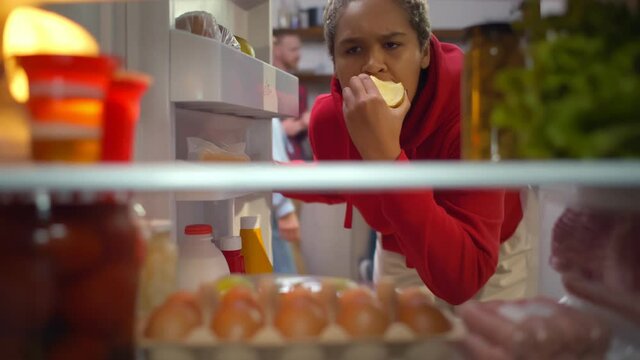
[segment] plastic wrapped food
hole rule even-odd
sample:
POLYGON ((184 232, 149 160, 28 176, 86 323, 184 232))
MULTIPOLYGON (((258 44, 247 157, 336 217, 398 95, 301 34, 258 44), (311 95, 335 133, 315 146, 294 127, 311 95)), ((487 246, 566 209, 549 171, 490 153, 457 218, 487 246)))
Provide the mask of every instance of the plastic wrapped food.
POLYGON ((589 210, 578 210, 569 208, 565 210, 556 222, 553 231, 550 265, 557 271, 561 273, 576 273, 586 278, 594 280, 601 280, 607 239, 616 221, 616 214, 600 212, 589 210))
POLYGON ((469 303, 459 307, 457 312, 463 320, 469 331, 470 336, 463 342, 471 357, 476 359, 493 358, 544 359, 559 358, 603 358, 609 346, 610 334, 608 328, 594 316, 544 298, 538 298, 513 302, 495 301, 483 303, 469 303))
POLYGON ((565 276, 576 276, 588 281, 602 283, 605 287, 628 293, 640 293, 640 265, 637 261, 640 256, 640 243, 636 240, 640 229, 640 208, 637 204, 640 197, 640 192, 630 189, 596 189, 582 188, 574 193, 574 200, 567 200, 568 206, 556 221, 553 231, 550 262, 553 268, 565 276))
POLYGON ((245 143, 239 143, 228 145, 224 144, 220 146, 208 141, 199 138, 191 137, 187 137, 188 157, 189 160, 204 161, 220 161, 243 162, 251 161, 249 157, 245 152, 245 143))
POLYGON ((191 11, 193 12, 188 12, 181 15, 175 20, 175 25, 176 29, 187 31, 193 34, 215 39, 220 40, 222 36, 221 32, 216 20, 211 14, 204 11, 191 11))
POLYGON ((225 27, 221 25, 218 25, 221 34, 220 41, 224 44, 228 45, 239 51, 241 50, 241 46, 240 44, 234 36, 234 35, 230 30, 225 27))

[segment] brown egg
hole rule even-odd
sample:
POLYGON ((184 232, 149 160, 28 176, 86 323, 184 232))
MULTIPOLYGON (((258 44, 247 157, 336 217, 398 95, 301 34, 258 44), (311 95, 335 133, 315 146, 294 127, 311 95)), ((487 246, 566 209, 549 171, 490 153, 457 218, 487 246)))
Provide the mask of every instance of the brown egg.
POLYGON ((190 292, 186 291, 180 291, 172 293, 166 300, 164 304, 168 305, 171 304, 181 304, 190 308, 194 316, 197 316, 197 318, 201 318, 202 313, 199 305, 199 301, 198 297, 194 294, 190 292))
POLYGON ((294 289, 290 292, 282 295, 279 302, 278 311, 275 317, 274 324, 283 336, 290 339, 307 339, 319 336, 328 324, 327 310, 311 291, 307 289, 299 287, 294 289))
POLYGON ((373 297, 370 291, 364 288, 346 289, 341 295, 339 299, 339 307, 337 317, 337 323, 348 333, 355 338, 369 338, 382 336, 386 330, 389 324, 389 318, 380 301, 373 297))
POLYGON ((160 306, 153 311, 147 323, 144 333, 147 337, 158 340, 173 341, 182 339, 190 333, 194 329, 202 324, 202 315, 196 299, 194 295, 186 292, 179 292, 172 295, 160 306))
POLYGON ((244 287, 234 287, 224 295, 212 317, 210 327, 217 336, 223 339, 232 341, 249 339, 253 337, 260 328, 264 325, 265 321, 264 313, 255 296, 251 290, 244 287))
POLYGON ((436 335, 450 330, 453 326, 440 310, 433 305, 429 296, 417 288, 410 288, 402 291, 398 294, 397 319, 408 326, 419 335, 436 335))

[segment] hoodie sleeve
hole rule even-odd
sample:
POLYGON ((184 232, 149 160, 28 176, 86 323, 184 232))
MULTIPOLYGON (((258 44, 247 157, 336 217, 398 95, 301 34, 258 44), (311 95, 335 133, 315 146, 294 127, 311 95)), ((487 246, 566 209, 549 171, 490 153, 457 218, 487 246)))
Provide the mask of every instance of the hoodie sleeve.
MULTIPOLYGON (((316 136, 321 132, 325 137, 331 138, 331 128, 325 127, 326 121, 332 121, 331 115, 326 115, 331 113, 331 97, 326 95, 320 95, 316 100, 310 116, 309 137, 310 142, 314 155, 314 162, 318 161, 317 155, 319 150, 316 141, 316 136)), ((340 194, 326 192, 326 193, 302 193, 284 192, 285 197, 296 199, 305 202, 316 202, 330 204, 336 204, 345 202, 345 197, 340 194)))
MULTIPOLYGON (((382 212, 394 230, 397 243, 407 259, 408 265, 414 267, 424 282, 434 294, 452 304, 459 304, 471 298, 486 282, 496 270, 500 240, 500 230, 503 218, 504 191, 496 190, 475 190, 400 192, 379 194, 382 212)), ((397 161, 409 161, 403 152, 397 161)))

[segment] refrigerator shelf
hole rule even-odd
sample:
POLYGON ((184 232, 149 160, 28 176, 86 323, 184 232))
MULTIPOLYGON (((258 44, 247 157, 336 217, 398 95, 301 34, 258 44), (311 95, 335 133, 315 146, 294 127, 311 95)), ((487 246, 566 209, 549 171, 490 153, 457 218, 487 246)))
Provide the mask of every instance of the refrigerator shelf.
POLYGON ((234 199, 253 194, 253 192, 247 191, 183 191, 175 193, 175 200, 184 202, 197 201, 214 201, 229 200, 234 199))
POLYGON ((261 119, 268 119, 278 116, 296 116, 298 112, 298 79, 287 73, 257 59, 249 56, 216 40, 194 35, 181 30, 170 30, 171 55, 170 60, 170 99, 180 108, 261 119))
POLYGON ((640 161, 528 161, 493 163, 484 162, 439 161, 435 162, 385 163, 344 162, 325 162, 321 164, 280 165, 267 162, 239 164, 140 163, 127 165, 6 165, 0 174, 0 191, 59 190, 131 190, 145 192, 160 192, 165 191, 188 192, 212 191, 251 192, 279 190, 309 191, 338 190, 360 191, 427 188, 498 188, 532 185, 567 185, 620 188, 631 187, 640 188, 640 161))

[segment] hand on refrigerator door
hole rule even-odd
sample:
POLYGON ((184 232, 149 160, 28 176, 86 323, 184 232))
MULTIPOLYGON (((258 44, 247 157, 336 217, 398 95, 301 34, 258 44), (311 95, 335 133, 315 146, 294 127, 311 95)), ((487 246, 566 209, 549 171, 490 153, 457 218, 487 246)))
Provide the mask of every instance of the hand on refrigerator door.
POLYGON ((298 218, 295 211, 278 218, 278 226, 280 233, 281 237, 285 240, 291 243, 299 243, 301 237, 300 226, 298 218))

